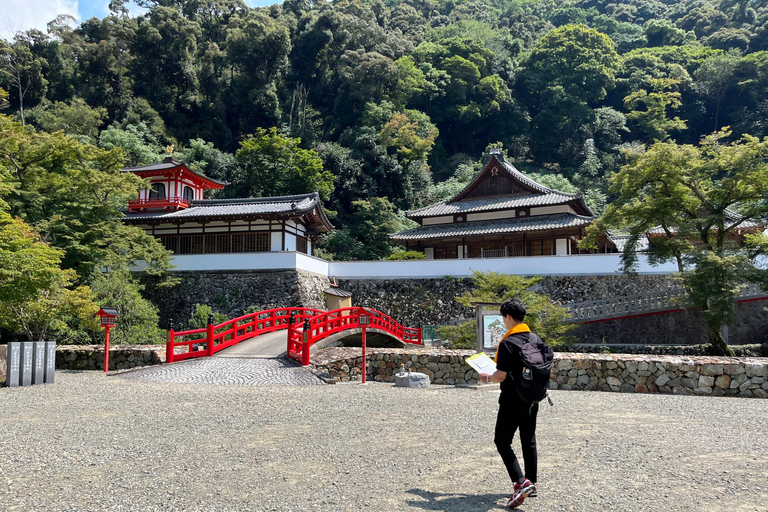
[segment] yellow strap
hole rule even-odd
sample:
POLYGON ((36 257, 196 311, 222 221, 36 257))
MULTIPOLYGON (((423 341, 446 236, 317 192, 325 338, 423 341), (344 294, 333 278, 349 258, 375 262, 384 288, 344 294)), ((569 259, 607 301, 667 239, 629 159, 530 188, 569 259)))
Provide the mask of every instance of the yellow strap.
POLYGON ((530 328, 524 323, 520 323, 508 330, 501 340, 497 347, 497 350, 494 358, 494 362, 498 362, 498 352, 502 342, 508 337, 514 334, 524 332, 531 332, 530 328))

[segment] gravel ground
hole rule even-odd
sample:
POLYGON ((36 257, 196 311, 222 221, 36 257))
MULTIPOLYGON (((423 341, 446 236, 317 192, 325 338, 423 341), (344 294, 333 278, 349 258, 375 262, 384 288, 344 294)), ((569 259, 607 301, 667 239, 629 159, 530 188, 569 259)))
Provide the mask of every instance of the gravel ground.
MULTIPOLYGON (((0 390, 0 509, 14 511, 153 510, 216 511, 345 511, 376 510, 477 511, 502 510, 511 486, 492 442, 498 392, 435 386, 425 390, 400 388, 381 383, 322 386, 259 386, 164 383, 127 379, 91 372, 58 371, 56 384, 0 390)), ((524 511, 768 511, 768 400, 553 391, 554 407, 543 406, 539 418, 540 469, 538 498, 526 500, 524 511)))

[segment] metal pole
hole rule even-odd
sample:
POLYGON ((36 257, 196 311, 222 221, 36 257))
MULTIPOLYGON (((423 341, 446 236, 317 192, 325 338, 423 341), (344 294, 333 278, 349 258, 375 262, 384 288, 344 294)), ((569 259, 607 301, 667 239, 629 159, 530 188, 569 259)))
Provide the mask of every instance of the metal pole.
POLYGON ((104 366, 104 372, 107 373, 109 364, 109 335, 110 327, 108 324, 105 328, 105 343, 104 366))
POLYGON ((366 334, 367 328, 364 326, 362 330, 362 384, 366 384, 367 365, 366 362, 366 334))

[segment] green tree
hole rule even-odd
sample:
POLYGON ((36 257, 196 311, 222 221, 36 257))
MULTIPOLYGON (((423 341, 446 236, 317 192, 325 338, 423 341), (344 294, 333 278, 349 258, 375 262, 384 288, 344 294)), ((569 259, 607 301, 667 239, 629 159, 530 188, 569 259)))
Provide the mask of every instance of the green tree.
POLYGON ((622 255, 623 271, 631 273, 637 264, 636 241, 655 227, 663 235, 654 237, 648 256, 651 264, 671 260, 676 261, 682 282, 693 305, 702 309, 709 329, 709 339, 716 354, 730 353, 720 333, 721 326, 733 320, 734 298, 743 282, 751 280, 766 280, 766 271, 758 268, 755 259, 766 239, 761 233, 751 238, 750 246, 741 246, 740 238, 750 225, 759 225, 768 213, 768 203, 764 202, 768 191, 768 139, 761 140, 748 135, 731 144, 723 143, 731 132, 721 131, 706 137, 700 146, 680 145, 673 142, 657 142, 646 151, 629 154, 630 162, 611 178, 611 191, 618 198, 607 207, 603 216, 590 227, 584 246, 592 246, 599 235, 612 228, 626 231, 631 235, 622 255))
POLYGON ((30 40, 23 34, 19 34, 13 44, 0 39, 0 76, 9 86, 9 91, 14 97, 15 102, 18 106, 19 118, 23 126, 25 122, 24 100, 30 96, 39 101, 44 96, 47 84, 42 71, 46 64, 45 60, 33 54, 30 48, 30 40))
POLYGON ((123 128, 111 126, 99 134, 98 145, 105 150, 110 151, 120 148, 125 153, 127 166, 132 167, 156 163, 163 158, 163 151, 155 137, 142 122, 135 126, 130 124, 123 128))
POLYGON ((115 321, 115 326, 111 333, 112 339, 115 344, 159 344, 165 342, 165 332, 157 326, 159 320, 157 307, 142 297, 141 292, 144 288, 137 280, 136 276, 129 270, 125 268, 119 268, 105 272, 97 272, 93 274, 90 284, 95 300, 103 307, 107 306, 116 308, 119 314, 115 321))
POLYGON ((323 199, 327 199, 333 189, 333 176, 323 168, 323 163, 314 150, 305 150, 300 147, 300 139, 284 138, 274 127, 268 130, 259 127, 254 133, 241 143, 241 148, 236 152, 237 161, 242 167, 243 174, 241 180, 232 184, 241 197, 302 194, 315 191, 319 192, 323 199))
POLYGON ((535 107, 532 122, 533 143, 532 148, 537 159, 544 160, 554 153, 567 165, 575 165, 578 159, 574 159, 575 149, 583 147, 587 137, 580 131, 582 126, 594 122, 596 117, 591 105, 605 99, 607 92, 615 86, 615 75, 619 65, 619 57, 615 50, 613 41, 606 35, 581 25, 565 25, 546 34, 533 49, 527 62, 524 83, 532 103, 535 107))
POLYGON ((715 102, 714 130, 719 130, 719 120, 720 108, 728 90, 731 86, 734 73, 738 65, 741 56, 739 50, 734 50, 723 53, 707 58, 696 71, 694 74, 696 81, 694 84, 695 89, 715 102))
POLYGON ((74 270, 61 270, 60 263, 64 252, 43 242, 33 229, 18 218, 13 218, 6 212, 0 210, 0 327, 20 331, 30 340, 38 341, 49 340, 70 329, 73 324, 95 326, 92 315, 98 308, 94 302, 90 291, 87 286, 69 289, 76 276, 74 270))
POLYGON ((630 109, 626 117, 631 120, 637 122, 642 131, 646 134, 651 141, 665 141, 669 136, 669 132, 675 130, 683 130, 688 127, 685 122, 676 116, 670 119, 668 116, 670 112, 678 109, 681 105, 680 94, 676 89, 680 82, 669 78, 649 79, 652 92, 641 89, 624 98, 625 107, 630 109), (645 110, 636 110, 639 105, 645 106, 645 110))
POLYGON ((84 142, 96 141, 99 129, 107 114, 106 108, 100 107, 92 108, 81 98, 73 98, 69 104, 62 102, 56 102, 47 107, 40 105, 28 110, 27 117, 32 124, 47 132, 51 133, 62 129, 67 135, 85 137, 80 139, 84 142))
POLYGON ((358 200, 353 202, 353 211, 345 222, 344 227, 324 236, 320 246, 326 254, 330 254, 333 259, 340 260, 379 260, 387 257, 394 252, 394 247, 388 240, 389 235, 400 230, 401 225, 396 207, 385 198, 374 197, 369 200, 358 200))
POLYGON ((79 141, 60 132, 51 134, 35 131, 30 127, 14 122, 7 116, 0 116, 0 167, 9 171, 11 189, 7 197, 11 214, 20 217, 40 234, 43 240, 64 251, 62 267, 76 270, 81 279, 86 279, 96 270, 103 267, 127 268, 140 259, 148 262, 147 273, 162 276, 170 266, 169 252, 153 237, 145 234, 142 229, 122 223, 123 211, 128 200, 135 198, 142 181, 130 173, 122 172, 123 154, 121 149, 107 151, 79 141))
MULTIPOLYGON (((567 309, 552 303, 547 296, 530 290, 534 285, 540 281, 540 277, 529 277, 493 272, 473 271, 473 288, 456 298, 457 302, 466 307, 471 307, 474 302, 498 303, 515 298, 521 300, 526 307, 527 312, 525 322, 531 329, 555 349, 567 346, 572 341, 568 333, 574 326, 563 321, 567 316, 567 309)), ((442 329, 438 331, 444 338, 452 333, 463 335, 463 342, 459 348, 475 348, 476 338, 467 336, 471 332, 476 332, 475 319, 449 329, 442 329)))

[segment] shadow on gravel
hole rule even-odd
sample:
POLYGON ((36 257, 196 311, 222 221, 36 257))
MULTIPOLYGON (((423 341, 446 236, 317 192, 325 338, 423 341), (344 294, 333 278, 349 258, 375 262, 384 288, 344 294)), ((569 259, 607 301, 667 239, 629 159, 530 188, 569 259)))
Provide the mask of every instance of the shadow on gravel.
MULTIPOLYGON (((408 491, 409 493, 419 496, 423 500, 407 500, 406 503, 413 508, 420 508, 425 510, 450 512, 506 510, 506 507, 499 503, 506 502, 508 496, 503 494, 478 494, 478 495, 454 493, 441 493, 428 491, 421 489, 415 488, 408 491)), ((525 508, 518 508, 517 511, 521 512, 525 512, 525 508)))

